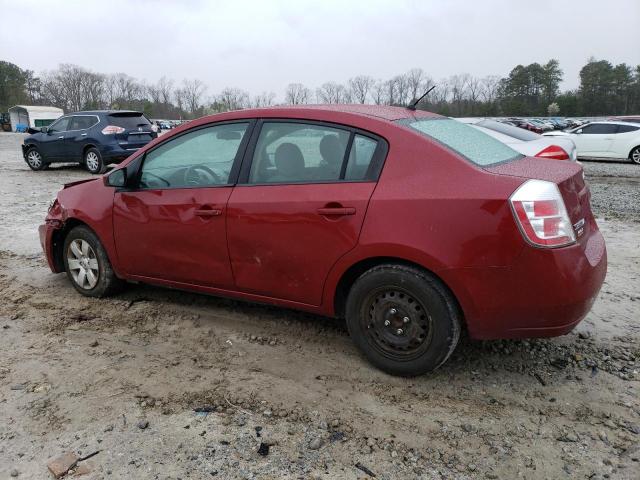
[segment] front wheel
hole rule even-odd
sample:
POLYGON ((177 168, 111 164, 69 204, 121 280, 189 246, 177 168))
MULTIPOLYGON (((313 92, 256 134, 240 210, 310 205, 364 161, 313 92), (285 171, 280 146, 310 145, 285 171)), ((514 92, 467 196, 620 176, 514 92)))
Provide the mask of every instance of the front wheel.
POLYGON ((630 160, 636 164, 640 165, 640 146, 636 147, 631 151, 629 156, 630 160))
POLYGON ((419 269, 402 265, 387 264, 375 267, 362 274, 355 282, 347 298, 346 315, 348 329, 354 342, 373 365, 390 374, 404 376, 414 376, 433 371, 446 361, 454 350, 459 340, 461 325, 461 316, 457 304, 452 296, 437 278, 419 269))
POLYGON ((121 287, 122 281, 116 277, 107 255, 96 234, 86 226, 77 226, 70 231, 65 239, 63 250, 64 254, 64 264, 67 275, 75 289, 83 295, 93 297, 104 297, 116 292, 121 287))
POLYGON ((84 163, 86 168, 89 172, 93 174, 97 174, 104 173, 106 170, 102 157, 99 151, 95 148, 90 148, 85 152, 84 159, 84 163))
POLYGON ((44 160, 44 159, 36 147, 32 147, 32 148, 28 150, 26 157, 27 163, 30 168, 35 171, 39 171, 47 168, 48 164, 44 160))

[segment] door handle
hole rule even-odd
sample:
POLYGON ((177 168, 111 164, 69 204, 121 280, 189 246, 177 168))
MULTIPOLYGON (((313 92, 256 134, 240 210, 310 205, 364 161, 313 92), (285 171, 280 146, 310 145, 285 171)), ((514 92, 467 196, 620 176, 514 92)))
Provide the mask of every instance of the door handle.
POLYGON ((320 208, 316 211, 319 215, 328 216, 336 216, 353 215, 356 213, 356 209, 352 207, 328 207, 324 208, 320 208))
POLYGON ((195 215, 201 217, 210 217, 219 216, 223 213, 221 209, 209 208, 202 208, 200 209, 196 209, 195 211, 195 215))
POLYGON ((89 134, 85 133, 82 133, 81 136, 86 136, 89 134))
POLYGON ((64 139, 64 136, 58 136, 60 137, 56 137, 59 139, 64 139))

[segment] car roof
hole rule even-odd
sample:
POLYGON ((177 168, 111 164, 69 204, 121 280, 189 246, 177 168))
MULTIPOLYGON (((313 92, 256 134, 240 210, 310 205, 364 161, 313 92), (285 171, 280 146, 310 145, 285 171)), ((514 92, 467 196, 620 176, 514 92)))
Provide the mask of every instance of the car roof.
POLYGON ((103 114, 107 115, 117 113, 131 113, 138 114, 142 115, 142 112, 130 110, 89 110, 91 111, 86 111, 70 112, 65 115, 87 115, 91 114, 92 115, 103 114))
POLYGON ((301 113, 308 112, 311 116, 315 112, 321 111, 326 112, 345 113, 365 117, 372 117, 389 121, 394 121, 406 118, 441 118, 441 116, 433 113, 422 110, 411 110, 405 107, 357 104, 307 104, 303 105, 281 106, 257 108, 233 111, 245 118, 252 118, 266 116, 279 116, 286 117, 290 114, 295 114, 298 118, 301 113))
POLYGON ((608 124, 621 125, 625 125, 637 127, 639 123, 635 122, 619 120, 601 120, 599 121, 592 121, 587 123, 590 124, 608 124))

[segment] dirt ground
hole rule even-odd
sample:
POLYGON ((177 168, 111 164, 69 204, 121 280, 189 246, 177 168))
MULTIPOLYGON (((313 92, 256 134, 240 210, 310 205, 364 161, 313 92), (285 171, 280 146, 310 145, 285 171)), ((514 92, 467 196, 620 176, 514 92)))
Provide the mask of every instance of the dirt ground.
POLYGON ((113 299, 87 299, 75 292, 64 275, 54 275, 47 269, 35 231, 60 184, 90 175, 76 166, 57 166, 45 172, 30 172, 20 155, 21 134, 0 134, 0 478, 48 479, 47 461, 66 452, 95 456, 78 464, 91 470, 82 479, 176 479, 180 478, 301 479, 316 478, 377 479, 563 479, 640 478, 640 343, 640 201, 640 167, 628 164, 584 164, 594 197, 593 204, 608 245, 609 275, 593 310, 571 335, 548 340, 477 342, 463 339, 449 362, 432 375, 409 379, 393 378, 374 369, 358 354, 341 322, 285 310, 145 286, 132 286, 113 299))

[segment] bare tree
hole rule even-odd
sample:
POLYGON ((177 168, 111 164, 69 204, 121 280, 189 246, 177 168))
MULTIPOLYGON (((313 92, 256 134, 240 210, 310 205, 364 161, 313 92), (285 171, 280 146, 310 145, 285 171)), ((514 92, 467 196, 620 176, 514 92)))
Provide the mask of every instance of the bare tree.
POLYGON ((364 75, 360 75, 352 78, 348 81, 349 86, 349 90, 353 101, 363 104, 367 102, 367 99, 370 91, 373 87, 375 82, 373 78, 369 76, 364 75))
POLYGON ((271 92, 264 92, 257 95, 252 98, 251 102, 251 106, 255 108, 266 107, 273 105, 276 97, 275 93, 271 92))
POLYGON ((498 91, 501 79, 499 76, 485 76, 481 81, 481 96, 483 100, 488 103, 492 103, 496 101, 498 95, 498 91))
POLYGON ((286 87, 285 96, 285 103, 291 105, 305 104, 309 102, 311 93, 309 89, 302 84, 298 83, 291 83, 286 87))
POLYGON ((45 98, 52 103, 59 106, 68 111, 76 111, 88 108, 100 108, 103 103, 104 76, 70 64, 61 64, 58 69, 43 76, 42 85, 42 91, 45 98))
POLYGON ((222 90, 222 92, 218 95, 217 99, 224 111, 244 109, 249 105, 249 95, 246 91, 236 88, 231 88, 229 87, 222 90))
POLYGON ((409 84, 407 75, 399 75, 394 77, 396 93, 395 100, 394 104, 405 105, 408 103, 409 89, 409 84))
POLYGON ((478 102, 479 102, 482 89, 482 85, 480 79, 473 76, 469 76, 467 81, 467 85, 468 97, 471 103, 470 108, 471 115, 475 114, 476 107, 478 102))
POLYGON ((344 102, 346 95, 346 90, 344 86, 335 82, 326 82, 317 89, 316 93, 319 103, 335 104, 344 102))
POLYGON ((206 89, 206 87, 203 82, 197 79, 185 79, 183 82, 183 86, 182 90, 184 96, 185 106, 188 111, 193 114, 197 112, 202 107, 202 99, 206 89))
POLYGON ((415 101, 423 94, 426 89, 424 87, 425 80, 426 80, 424 72, 421 68, 413 68, 405 75, 407 83, 408 92, 409 92, 410 101, 415 101))
POLYGON ((386 83, 380 80, 377 80, 372 87, 371 92, 372 99, 375 105, 380 105, 385 103, 386 83))

